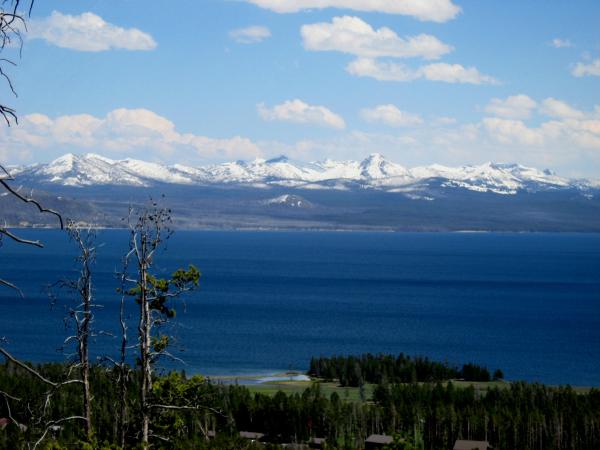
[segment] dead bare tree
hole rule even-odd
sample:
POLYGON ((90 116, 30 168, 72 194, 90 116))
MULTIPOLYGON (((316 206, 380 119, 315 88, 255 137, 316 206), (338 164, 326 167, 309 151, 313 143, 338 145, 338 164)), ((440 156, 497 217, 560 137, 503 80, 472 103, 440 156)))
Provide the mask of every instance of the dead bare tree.
POLYGON ((169 343, 169 336, 159 332, 160 326, 176 315, 172 304, 175 299, 198 286, 200 275, 198 269, 191 265, 186 269, 178 269, 168 278, 156 278, 151 272, 156 255, 171 235, 171 211, 159 206, 156 202, 152 202, 151 206, 129 216, 130 246, 128 257, 132 258, 135 266, 135 276, 127 279, 135 285, 127 293, 136 299, 139 306, 138 331, 139 359, 141 381, 140 394, 140 405, 141 427, 139 439, 143 447, 147 448, 149 444, 152 409, 170 407, 166 405, 154 405, 152 401, 152 380, 155 364, 161 356, 173 357, 167 350, 169 343))
POLYGON ((67 228, 71 241, 75 243, 78 253, 76 259, 79 269, 79 277, 74 280, 64 280, 58 283, 60 287, 66 288, 73 292, 76 298, 75 305, 68 309, 68 318, 74 329, 74 334, 65 339, 64 346, 75 341, 76 349, 76 362, 73 367, 78 368, 81 376, 83 394, 82 399, 82 407, 84 420, 84 433, 89 442, 92 437, 91 403, 92 401, 90 389, 90 370, 89 343, 94 334, 91 326, 93 321, 93 309, 99 306, 94 303, 92 268, 96 258, 95 231, 91 228, 82 229, 72 221, 68 222, 67 228))
MULTIPOLYGON (((123 257, 123 270, 117 275, 120 281, 120 285, 116 292, 121 293, 119 308, 119 325, 121 333, 119 351, 119 360, 112 360, 109 356, 107 359, 114 364, 117 371, 117 381, 119 388, 119 412, 115 419, 115 423, 120 447, 125 448, 126 435, 128 424, 128 404, 127 399, 129 382, 131 379, 132 369, 127 363, 127 353, 129 349, 128 342, 128 328, 126 314, 126 301, 128 297, 127 293, 128 273, 129 261, 133 253, 133 248, 123 257)), ((129 218, 132 213, 130 207, 129 218)))

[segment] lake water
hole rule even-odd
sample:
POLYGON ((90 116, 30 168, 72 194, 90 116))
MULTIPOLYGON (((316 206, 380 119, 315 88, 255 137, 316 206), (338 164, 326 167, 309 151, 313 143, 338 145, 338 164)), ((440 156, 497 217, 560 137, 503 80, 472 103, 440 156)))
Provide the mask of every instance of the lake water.
MULTIPOLYGON (((454 363, 474 362, 503 370, 507 378, 551 383, 600 386, 600 234, 391 233, 257 232, 205 232, 177 232, 156 261, 157 271, 169 271, 192 262, 202 270, 201 289, 179 305, 177 318, 169 330, 177 339, 171 351, 186 362, 164 365, 206 374, 268 374, 288 370, 307 370, 310 356, 371 352, 400 353, 425 356, 454 363)), ((44 286, 73 273, 75 249, 59 231, 23 231, 24 235, 45 241, 44 250, 4 241, 0 253, 0 276, 15 282, 26 292, 23 300, 7 289, 0 288, 0 335, 9 338, 7 348, 20 358, 35 361, 62 360, 60 348, 66 333, 62 320, 68 300, 62 297, 52 309, 44 286)), ((96 313, 96 329, 116 330, 118 302, 116 272, 121 268, 119 259, 127 247, 127 232, 108 230, 98 232, 98 260, 95 267, 96 299, 105 307, 96 313)), ((101 335, 94 343, 98 353, 113 353, 117 339, 101 335)))

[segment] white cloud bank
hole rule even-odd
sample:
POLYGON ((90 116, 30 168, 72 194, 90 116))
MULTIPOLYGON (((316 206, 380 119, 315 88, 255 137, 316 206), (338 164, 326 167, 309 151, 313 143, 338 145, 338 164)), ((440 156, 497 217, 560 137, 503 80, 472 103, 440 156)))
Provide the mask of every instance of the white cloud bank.
MULTIPOLYGON (((370 133, 354 130, 332 134, 329 138, 300 140, 296 142, 266 141, 255 142, 240 136, 222 139, 180 132, 170 120, 146 109, 116 109, 101 117, 85 114, 52 117, 42 114, 22 116, 18 127, 0 127, 0 158, 11 163, 37 162, 57 157, 67 152, 79 153, 88 152, 100 153, 112 158, 136 157, 144 160, 193 164, 269 157, 283 153, 302 160, 319 160, 327 157, 341 159, 358 159, 373 152, 382 152, 392 159, 408 166, 436 163, 451 165, 482 163, 486 161, 516 162, 540 168, 551 168, 566 176, 585 176, 597 178, 600 165, 600 104, 590 111, 582 111, 563 101, 549 98, 537 101, 530 119, 519 119, 490 115, 472 123, 460 123, 448 117, 425 120, 414 114, 403 112, 393 105, 380 105, 363 112, 363 118, 394 126, 393 133, 370 133)), ((274 121, 285 108, 263 108, 274 121)), ((297 113, 289 112, 280 115, 289 118, 297 113)))
POLYGON ((399 36, 389 28, 383 27, 376 30, 369 24, 357 17, 345 16, 333 18, 331 23, 318 23, 302 26, 301 33, 305 49, 312 51, 336 51, 369 58, 386 57, 404 58, 413 57, 421 57, 427 59, 436 59, 443 55, 452 51, 452 47, 445 44, 433 36, 425 34, 403 38, 399 36))
POLYGON ((543 102, 540 108, 540 112, 548 116, 557 118, 566 119, 581 119, 586 115, 581 111, 576 109, 565 102, 552 98, 546 98, 543 102))
POLYGON ((488 161, 524 164, 542 169, 550 168, 565 176, 598 178, 597 167, 600 167, 600 104, 589 111, 582 111, 564 101, 553 98, 537 99, 521 94, 502 99, 492 99, 488 105, 496 108, 497 115, 490 109, 485 111, 489 115, 471 123, 460 123, 450 118, 425 120, 419 116, 401 111, 394 105, 381 105, 360 111, 365 120, 382 123, 396 127, 393 132, 365 132, 352 130, 325 140, 303 140, 284 150, 300 159, 323 158, 356 159, 372 152, 382 152, 392 159, 410 167, 420 165, 436 163, 449 165, 478 164, 488 161))
POLYGON ((102 118, 87 114, 69 115, 52 118, 42 114, 32 114, 22 117, 18 126, 9 128, 4 127, 0 128, 0 146, 13 149, 11 160, 15 160, 14 153, 27 159, 33 153, 41 152, 45 153, 73 151, 77 152, 86 151, 103 152, 118 156, 129 156, 139 152, 144 159, 162 160, 167 159, 192 160, 254 158, 262 155, 261 149, 249 139, 238 136, 225 139, 217 139, 190 133, 180 133, 173 122, 147 109, 130 109, 120 108, 112 111, 102 118))
POLYGON ((229 37, 236 42, 242 44, 252 44, 259 43, 271 37, 271 32, 267 27, 261 26, 252 26, 244 28, 236 29, 229 32, 229 37))
POLYGON ((26 39, 41 39, 59 47, 88 52, 97 52, 115 49, 132 50, 151 50, 158 46, 151 35, 135 28, 126 29, 109 23, 99 16, 90 12, 86 12, 79 15, 68 15, 53 11, 50 16, 42 19, 32 19, 28 25, 28 30, 25 34, 26 39))
POLYGON ((410 127, 419 125, 423 123, 423 119, 418 115, 406 112, 401 110, 394 105, 390 104, 385 105, 380 105, 373 108, 366 108, 361 111, 361 116, 368 122, 380 122, 393 127, 410 127))
POLYGON ((413 69, 403 64, 387 61, 380 61, 370 58, 358 58, 347 65, 346 69, 350 74, 361 77, 369 77, 381 81, 389 81, 406 82, 421 79, 451 83, 472 84, 498 84, 497 80, 491 76, 480 73, 475 67, 465 67, 459 64, 439 63, 435 63, 422 66, 416 69, 413 69))
POLYGON ((539 104, 527 96, 519 95, 502 100, 494 98, 485 111, 489 113, 496 113, 497 117, 485 117, 481 123, 491 138, 505 145, 516 144, 530 146, 536 146, 548 150, 559 146, 563 154, 568 147, 572 153, 578 149, 589 149, 598 152, 600 148, 600 109, 597 105, 592 112, 583 112, 563 101, 552 98, 546 98, 539 104), (545 117, 538 126, 529 126, 522 120, 530 117, 532 109, 537 106, 538 113, 545 117))
POLYGON ((511 96, 505 99, 493 98, 487 106, 486 105, 485 111, 489 114, 504 118, 515 119, 526 119, 531 117, 532 112, 537 106, 537 102, 526 95, 521 94, 519 95, 511 96))
POLYGON ((576 77, 593 76, 600 76, 600 58, 587 63, 579 62, 573 68, 571 73, 576 77))
POLYGON ((279 13, 293 13, 309 9, 319 9, 330 8, 347 9, 366 12, 376 12, 411 16, 423 21, 444 22, 454 19, 462 9, 450 0, 245 0, 248 2, 263 8, 279 13))
POLYGON ((257 107, 259 114, 264 120, 271 121, 283 121, 306 124, 313 124, 338 129, 344 129, 346 126, 344 119, 324 106, 318 106, 310 105, 299 99, 289 100, 283 103, 270 108, 261 103, 257 107))

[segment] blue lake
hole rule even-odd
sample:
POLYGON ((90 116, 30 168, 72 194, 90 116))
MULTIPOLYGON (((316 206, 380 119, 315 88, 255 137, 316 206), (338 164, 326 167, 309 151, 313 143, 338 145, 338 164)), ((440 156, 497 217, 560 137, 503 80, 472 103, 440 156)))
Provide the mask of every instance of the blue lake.
MULTIPOLYGON (((234 232, 177 232, 156 260, 157 272, 167 272, 192 262, 202 270, 201 288, 177 306, 178 316, 168 331, 177 338, 171 352, 187 363, 164 362, 165 367, 207 374, 267 374, 289 369, 307 370, 310 356, 378 352, 422 355, 454 363, 475 362, 503 370, 507 378, 549 383, 600 386, 600 234, 396 233, 234 232)), ((75 248, 59 231, 27 230, 21 233, 45 241, 45 249, 16 245, 4 239, 0 252, 0 276, 18 284, 26 294, 22 300, 10 290, 0 287, 0 335, 10 340, 6 347, 20 358, 35 361, 61 360, 69 350, 59 350, 67 333, 62 322, 69 295, 59 292, 59 300, 52 308, 45 286, 73 274, 75 248)), ((98 232, 98 260, 95 266, 96 298, 104 307, 96 312, 96 329, 118 330, 118 302, 116 272, 121 268, 120 258, 127 248, 127 231, 106 230, 98 232)), ((96 353, 113 354, 118 339, 101 335, 95 339, 96 353)))

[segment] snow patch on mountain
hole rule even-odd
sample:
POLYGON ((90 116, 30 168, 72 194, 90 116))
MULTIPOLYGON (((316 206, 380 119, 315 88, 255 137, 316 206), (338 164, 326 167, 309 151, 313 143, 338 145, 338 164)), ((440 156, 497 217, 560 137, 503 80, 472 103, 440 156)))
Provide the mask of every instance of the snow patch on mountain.
POLYGON ((313 205, 304 198, 300 196, 289 194, 285 194, 280 196, 266 200, 264 204, 271 206, 281 206, 299 209, 304 208, 311 208, 313 205))

